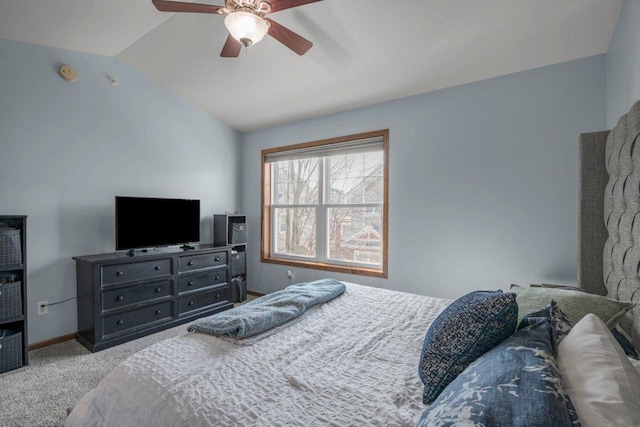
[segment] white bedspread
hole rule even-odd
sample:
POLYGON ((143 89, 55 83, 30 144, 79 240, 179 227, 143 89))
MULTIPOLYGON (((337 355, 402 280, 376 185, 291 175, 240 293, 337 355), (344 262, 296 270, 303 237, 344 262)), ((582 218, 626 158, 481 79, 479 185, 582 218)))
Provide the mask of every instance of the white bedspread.
POLYGON ((108 374, 98 386, 79 401, 66 421, 68 426, 301 426, 322 425, 345 426, 414 426, 425 406, 422 402, 422 384, 418 375, 418 361, 425 333, 429 325, 450 301, 347 283, 346 293, 322 305, 275 333, 268 332, 244 345, 198 333, 192 333, 158 343, 130 357, 108 374))

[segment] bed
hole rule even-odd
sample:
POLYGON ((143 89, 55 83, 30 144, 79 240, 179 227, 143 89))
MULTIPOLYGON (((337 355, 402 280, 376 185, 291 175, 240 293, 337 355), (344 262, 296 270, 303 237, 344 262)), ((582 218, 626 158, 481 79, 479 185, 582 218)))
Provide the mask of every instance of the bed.
MULTIPOLYGON (((417 371, 423 368, 428 335, 458 301, 453 301, 345 283, 346 289, 342 295, 312 307, 294 320, 246 339, 234 339, 195 332, 158 343, 130 357, 108 374, 99 385, 77 403, 67 418, 67 426, 107 425, 124 426, 331 425, 336 426, 359 425, 385 426, 448 425, 448 414, 462 392, 453 392, 451 377, 433 404, 433 409, 445 400, 440 413, 435 408, 425 419, 427 381, 417 371)), ((615 314, 603 335, 615 327, 637 348, 640 343, 640 306, 633 305, 640 300, 640 243, 640 220, 634 221, 640 210, 640 153, 634 157, 635 139, 640 133, 640 106, 638 102, 611 132, 585 134, 580 136, 579 284, 590 296, 605 295, 613 302, 615 314), (614 301, 623 302, 623 310, 614 301)), ((626 403, 631 406, 628 419, 640 421, 640 384, 635 377, 640 371, 628 371, 633 362, 630 358, 619 372, 627 390, 626 403)), ((504 414, 500 422, 484 421, 488 425, 580 425, 580 421, 556 422, 547 412, 534 422, 515 418, 516 414, 504 414)), ((568 400, 557 379, 547 395, 562 395, 570 415, 574 409, 568 401, 580 399, 579 393, 590 381, 605 381, 595 375, 582 378, 595 364, 571 375, 580 376, 577 393, 568 400)), ((462 378, 471 368, 478 368, 480 360, 506 342, 502 335, 490 347, 481 351, 452 377, 462 378)), ((574 330, 564 330, 548 322, 553 331, 553 352, 562 334, 566 343, 580 341, 570 337, 574 330)), ((590 315, 576 323, 582 328, 587 320, 597 329, 601 321, 590 315)), ((525 387, 520 386, 506 392, 521 400, 525 387)), ((503 290, 515 300, 530 290, 503 290)), ((576 403, 577 419, 588 425, 586 413, 576 403)), ((545 360, 552 369, 562 370, 561 362, 545 360)), ((611 346, 622 357, 620 342, 611 346)), ((566 345, 568 355, 579 347, 566 345)), ((465 324, 459 323, 458 331, 449 334, 465 331, 465 324)), ((522 327, 523 316, 521 312, 516 322, 522 327)), ((543 310, 555 310, 555 301, 543 310)), ((476 400, 484 394, 472 392, 476 400)), ((475 379, 457 386, 464 388, 475 379)), ((571 360, 567 365, 581 366, 571 360)))
POLYGON ((105 419, 112 425, 212 425, 327 425, 413 425, 423 408, 420 398, 422 383, 415 373, 425 328, 449 301, 372 288, 348 283, 344 294, 307 312, 293 324, 269 336, 249 339, 247 344, 199 333, 191 333, 148 348, 122 363, 74 408, 68 420, 68 425, 102 425, 105 419))

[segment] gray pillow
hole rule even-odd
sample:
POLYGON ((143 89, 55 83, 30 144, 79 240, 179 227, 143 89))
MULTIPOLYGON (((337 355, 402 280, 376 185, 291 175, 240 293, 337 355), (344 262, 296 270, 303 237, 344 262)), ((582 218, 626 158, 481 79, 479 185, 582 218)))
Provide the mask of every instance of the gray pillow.
POLYGON ((518 306, 518 323, 528 314, 538 311, 548 305, 551 300, 555 301, 562 312, 565 313, 571 323, 575 324, 587 314, 592 313, 598 316, 610 329, 614 328, 626 312, 636 305, 630 301, 621 301, 603 296, 575 290, 547 288, 541 287, 520 287, 513 284, 510 291, 515 293, 518 306))

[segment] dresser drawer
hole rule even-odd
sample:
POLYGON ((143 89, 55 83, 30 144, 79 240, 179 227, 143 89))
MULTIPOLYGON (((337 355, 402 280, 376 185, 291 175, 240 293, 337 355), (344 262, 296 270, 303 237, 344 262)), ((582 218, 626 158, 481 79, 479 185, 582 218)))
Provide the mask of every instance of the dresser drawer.
POLYGON ((227 264, 227 252, 225 251, 218 252, 199 255, 184 256, 179 258, 179 272, 182 273, 205 268, 209 268, 217 266, 223 266, 227 264))
POLYGON ((171 301, 165 302, 116 315, 107 316, 102 319, 103 333, 104 336, 110 335, 127 331, 134 328, 171 319, 171 301))
POLYGON ((138 262, 127 264, 110 265, 101 267, 101 281, 102 285, 110 285, 159 277, 171 274, 171 259, 158 259, 160 260, 138 262))
POLYGON ((192 275, 180 278, 178 288, 180 293, 191 291, 214 285, 225 283, 227 280, 227 269, 219 269, 208 273, 197 275, 192 275))
POLYGON ((229 296, 229 286, 223 286, 216 289, 192 294, 185 296, 179 298, 179 308, 181 316, 188 313, 211 305, 228 302, 229 296))
POLYGON ((166 297, 171 295, 171 279, 142 284, 134 286, 120 288, 102 292, 102 311, 110 310, 133 305, 166 297))

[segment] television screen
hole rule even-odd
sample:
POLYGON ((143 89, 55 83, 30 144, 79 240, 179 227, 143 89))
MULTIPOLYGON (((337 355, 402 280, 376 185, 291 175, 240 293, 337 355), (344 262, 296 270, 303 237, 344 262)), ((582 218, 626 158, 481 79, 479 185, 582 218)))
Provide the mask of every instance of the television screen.
POLYGON ((122 250, 182 244, 200 241, 200 200, 190 199, 179 199, 131 197, 115 196, 115 208, 116 250, 122 250))

